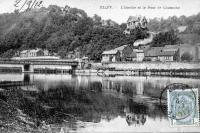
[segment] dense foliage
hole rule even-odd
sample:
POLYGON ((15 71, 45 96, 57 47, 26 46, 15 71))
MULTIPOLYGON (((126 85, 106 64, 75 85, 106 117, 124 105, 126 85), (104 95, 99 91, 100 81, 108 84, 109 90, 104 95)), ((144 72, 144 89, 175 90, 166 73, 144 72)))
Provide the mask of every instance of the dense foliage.
POLYGON ((61 57, 65 58, 67 52, 79 49, 82 55, 88 56, 92 59, 96 60, 100 60, 101 54, 104 50, 108 50, 122 45, 129 44, 129 45, 133 44, 136 39, 141 39, 145 37, 144 32, 139 29, 135 31, 128 37, 123 34, 124 29, 126 28, 124 24, 120 26, 116 23, 110 20, 107 21, 107 25, 102 25, 102 20, 100 16, 96 15, 92 18, 88 17, 84 11, 75 8, 71 8, 67 11, 63 11, 60 7, 56 6, 50 6, 47 8, 43 8, 26 12, 23 12, 19 14, 14 13, 10 14, 1 14, 0 25, 6 25, 11 28, 7 29, 2 26, 2 30, 0 34, 1 38, 0 45, 1 49, 0 50, 1 57, 12 57, 14 53, 18 50, 33 48, 43 48, 47 49, 52 53, 58 53, 61 57))
POLYGON ((187 53, 183 53, 182 57, 181 55, 181 60, 184 61, 188 61, 188 62, 192 61, 193 57, 190 53, 186 52, 187 53))
POLYGON ((162 32, 157 34, 154 38, 151 44, 152 47, 162 47, 166 45, 174 45, 182 43, 180 39, 173 29, 170 30, 166 32, 162 32))
MULTIPOLYGON (((47 8, 34 9, 29 11, 20 13, 16 12, 8 14, 0 14, 0 57, 11 57, 18 51, 26 49, 35 48, 39 48, 48 49, 52 53, 57 53, 63 58, 65 58, 68 52, 71 51, 76 50, 80 51, 82 56, 88 56, 92 59, 96 60, 100 60, 101 54, 104 50, 109 50, 119 46, 127 44, 132 46, 135 40, 144 38, 148 36, 146 30, 139 29, 135 29, 129 36, 124 35, 123 32, 127 26, 124 22, 120 25, 111 20, 102 21, 101 17, 95 14, 92 18, 87 16, 87 14, 82 10, 74 8, 70 8, 69 10, 64 10, 60 7, 52 5, 47 8)), ((173 29, 173 26, 177 27, 179 25, 188 25, 186 33, 189 34, 199 34, 198 26, 194 28, 193 24, 200 20, 200 14, 187 18, 183 16, 179 18, 173 17, 166 20, 160 20, 154 19, 150 20, 148 27, 150 31, 162 31, 168 29, 173 29)), ((175 44, 181 42, 178 35, 173 31, 168 31, 157 35, 152 44, 153 46, 157 46, 169 44, 175 44)))

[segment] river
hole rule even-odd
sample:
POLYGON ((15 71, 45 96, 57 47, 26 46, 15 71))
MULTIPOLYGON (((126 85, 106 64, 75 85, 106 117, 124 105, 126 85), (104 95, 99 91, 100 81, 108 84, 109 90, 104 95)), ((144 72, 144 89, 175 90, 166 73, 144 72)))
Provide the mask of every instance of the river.
POLYGON ((166 93, 164 90, 167 85, 174 83, 183 83, 195 88, 199 88, 200 84, 199 79, 187 78, 163 77, 145 77, 123 76, 110 77, 92 76, 82 76, 63 74, 65 75, 57 74, 0 74, 0 82, 3 83, 8 81, 12 81, 13 85, 4 87, 1 89, 7 89, 12 88, 19 90, 20 96, 22 96, 18 101, 23 101, 23 105, 18 107, 26 114, 34 119, 38 119, 49 125, 52 132, 142 132, 146 131, 151 132, 163 132, 167 131, 172 132, 200 131, 200 127, 171 127, 167 115, 167 106, 166 93), (23 84, 15 84, 13 84, 18 82, 23 84), (162 96, 160 92, 164 92, 162 96))

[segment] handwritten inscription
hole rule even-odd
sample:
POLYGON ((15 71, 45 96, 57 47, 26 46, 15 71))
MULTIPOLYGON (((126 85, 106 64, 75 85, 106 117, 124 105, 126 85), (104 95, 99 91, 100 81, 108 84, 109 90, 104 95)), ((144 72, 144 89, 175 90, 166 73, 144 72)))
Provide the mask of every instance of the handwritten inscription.
POLYGON ((36 8, 42 7, 42 5, 43 1, 41 0, 15 0, 15 4, 14 5, 17 9, 15 10, 22 11, 27 11, 31 9, 36 8))

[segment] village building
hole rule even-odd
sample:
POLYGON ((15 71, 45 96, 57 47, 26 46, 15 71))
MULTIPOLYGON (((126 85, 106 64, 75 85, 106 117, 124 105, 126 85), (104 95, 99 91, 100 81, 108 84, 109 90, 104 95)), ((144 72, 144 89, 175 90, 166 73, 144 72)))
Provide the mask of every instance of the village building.
POLYGON ((20 57, 23 58, 28 57, 28 50, 24 50, 20 52, 20 57))
POLYGON ((126 61, 128 56, 133 52, 131 51, 133 51, 131 47, 127 45, 123 45, 114 49, 115 50, 120 52, 120 61, 126 61))
POLYGON ((107 60, 109 60, 112 62, 114 61, 112 61, 109 59, 108 59, 108 57, 109 55, 111 59, 113 57, 112 53, 113 55, 113 53, 116 54, 117 60, 118 61, 128 61, 132 52, 133 52, 132 48, 128 45, 123 45, 121 46, 109 51, 104 51, 102 55, 102 60, 104 63, 106 59, 107 61, 105 62, 110 62, 107 60), (119 51, 119 55, 118 53, 119 51), (111 56, 112 54, 112 57, 111 56))
POLYGON ((152 47, 146 52, 145 53, 145 60, 148 61, 159 61, 158 58, 158 56, 163 49, 163 47, 152 47))
POLYGON ((120 52, 117 50, 110 50, 108 51, 104 51, 102 54, 102 61, 101 62, 105 63, 112 62, 116 62, 120 61, 120 52))
POLYGON ((30 50, 25 50, 21 51, 19 55, 21 59, 22 58, 35 57, 45 56, 49 56, 49 54, 48 50, 37 49, 34 49, 30 50))
POLYGON ((144 55, 144 51, 142 50, 137 50, 136 53, 136 61, 138 62, 142 62, 143 61, 145 56, 144 55))
POLYGON ((28 57, 33 57, 44 56, 44 51, 40 49, 32 49, 34 50, 29 50, 28 53, 28 57))
POLYGON ((137 61, 136 55, 136 51, 134 49, 131 54, 130 54, 126 57, 126 61, 133 62, 137 61))
POLYGON ((145 58, 145 60, 152 61, 158 61, 167 62, 178 61, 179 57, 178 53, 179 51, 177 47, 178 46, 167 45, 164 47, 153 47, 149 49, 146 53, 145 58))
POLYGON ((160 52, 158 56, 158 60, 162 62, 170 62, 177 61, 177 52, 175 51, 163 51, 161 52, 160 52))
POLYGON ((125 31, 124 30, 124 34, 130 34, 130 30, 135 29, 137 27, 142 28, 146 28, 147 27, 147 23, 148 23, 146 18, 143 16, 130 16, 127 21, 127 27, 125 31))
POLYGON ((179 44, 177 45, 166 45, 163 47, 157 47, 143 46, 139 46, 139 48, 137 49, 133 49, 129 46, 128 45, 124 45, 109 51, 104 51, 102 55, 102 62, 113 62, 122 61, 122 62, 126 61, 133 62, 152 61, 171 62, 178 61, 182 61, 181 58, 185 52, 191 55, 192 56, 192 60, 190 61, 200 61, 200 44, 198 45, 179 44))
POLYGON ((137 27, 146 28, 147 26, 147 19, 143 16, 130 16, 127 21, 127 28, 130 29, 135 29, 137 27))
POLYGON ((126 53, 125 49, 127 46, 128 45, 125 45, 118 47, 113 50, 115 50, 120 52, 120 57, 122 57, 124 53, 126 53))
POLYGON ((78 48, 73 51, 69 51, 66 55, 66 58, 69 59, 77 59, 81 57, 81 54, 79 49, 78 48))
POLYGON ((74 52, 75 51, 71 51, 67 53, 66 58, 69 59, 75 59, 76 58, 74 52))

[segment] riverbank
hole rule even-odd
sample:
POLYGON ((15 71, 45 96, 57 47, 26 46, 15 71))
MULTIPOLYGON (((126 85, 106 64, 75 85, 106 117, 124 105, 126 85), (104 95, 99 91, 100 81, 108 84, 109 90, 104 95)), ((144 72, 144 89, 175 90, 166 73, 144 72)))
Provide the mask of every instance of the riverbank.
MULTIPOLYGON (((89 75, 110 76, 118 76, 116 75, 125 76, 162 76, 183 77, 200 77, 200 63, 198 62, 189 63, 187 62, 118 62, 116 63, 90 63, 91 65, 90 64, 91 67, 87 69, 82 68, 82 69, 67 70, 63 70, 59 68, 55 67, 56 68, 39 68, 41 69, 34 68, 33 73, 43 73, 48 74, 52 73, 59 74, 71 73, 78 75, 89 75)), ((22 72, 21 68, 17 68, 13 67, 11 68, 7 67, 0 67, 0 73, 22 73, 22 72)))
POLYGON ((92 64, 92 69, 96 69, 98 75, 117 75, 136 76, 164 76, 191 77, 200 77, 200 63, 196 62, 191 63, 183 62, 133 62, 129 63, 125 62, 120 62, 116 63, 106 63, 102 64, 98 63, 92 64))

